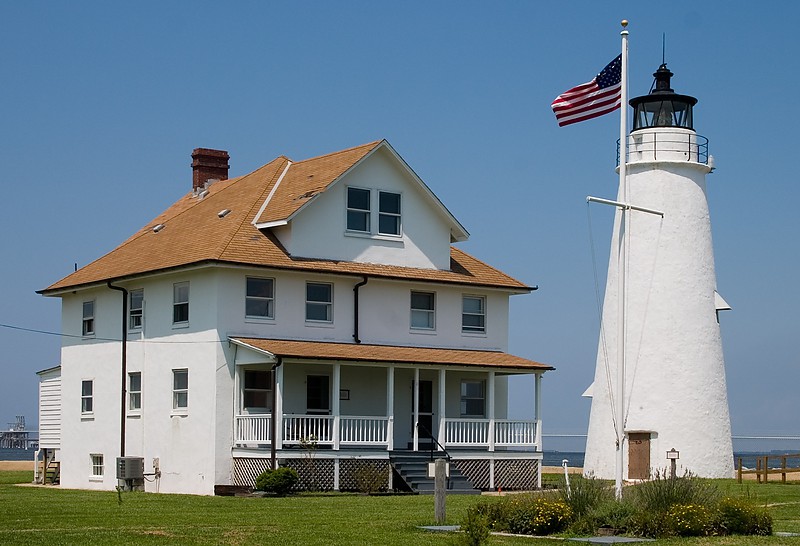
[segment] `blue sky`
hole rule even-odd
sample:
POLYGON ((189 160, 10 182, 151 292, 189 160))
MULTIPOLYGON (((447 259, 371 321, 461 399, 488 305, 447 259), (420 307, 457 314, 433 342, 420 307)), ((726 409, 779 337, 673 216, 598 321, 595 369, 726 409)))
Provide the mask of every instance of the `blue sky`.
MULTIPOLYGON (((718 168, 708 181, 719 291, 735 309, 721 317, 733 430, 736 435, 800 435, 796 422, 800 361, 797 345, 800 271, 797 156, 800 116, 796 107, 800 4, 731 2, 573 2, 559 12, 546 2, 232 2, 135 2, 5 2, 0 5, 3 89, 0 105, 3 211, 0 221, 3 260, 0 323, 51 332, 60 330, 60 302, 34 293, 108 251, 184 194, 191 187, 190 154, 195 146, 229 150, 232 177, 249 172, 280 154, 299 160, 385 137, 473 235, 462 248, 540 290, 512 298, 510 352, 557 366, 545 376, 543 405, 546 433, 585 433, 590 401, 579 396, 592 381, 599 326, 585 197, 616 195, 615 161, 618 117, 614 115, 559 129, 548 106, 557 94, 592 77, 620 52, 619 20, 630 19, 630 96, 647 93, 662 56, 662 34, 666 34, 666 57, 676 91, 698 97, 694 128, 708 139, 718 168)), ((0 327, 0 427, 19 413, 36 423, 36 371, 59 364, 59 338, 0 327)), ((612 213, 595 206, 592 223, 601 287, 607 261, 612 213)), ((513 411, 526 414, 528 382, 513 386, 513 411)))

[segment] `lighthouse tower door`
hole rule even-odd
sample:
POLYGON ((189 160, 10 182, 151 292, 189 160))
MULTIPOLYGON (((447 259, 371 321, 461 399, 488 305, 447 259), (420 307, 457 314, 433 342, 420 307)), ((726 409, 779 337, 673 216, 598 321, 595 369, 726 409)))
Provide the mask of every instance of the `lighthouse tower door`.
POLYGON ((628 479, 648 479, 650 472, 650 445, 651 433, 628 433, 629 444, 628 463, 628 479))

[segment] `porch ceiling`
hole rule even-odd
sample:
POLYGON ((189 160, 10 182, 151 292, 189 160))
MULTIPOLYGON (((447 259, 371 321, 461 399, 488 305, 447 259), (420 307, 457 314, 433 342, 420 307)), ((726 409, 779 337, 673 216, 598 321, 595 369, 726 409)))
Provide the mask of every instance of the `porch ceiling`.
POLYGON ((236 337, 229 337, 232 342, 275 357, 374 362, 486 367, 524 369, 534 371, 554 370, 552 366, 498 351, 432 348, 346 343, 286 340, 236 337))

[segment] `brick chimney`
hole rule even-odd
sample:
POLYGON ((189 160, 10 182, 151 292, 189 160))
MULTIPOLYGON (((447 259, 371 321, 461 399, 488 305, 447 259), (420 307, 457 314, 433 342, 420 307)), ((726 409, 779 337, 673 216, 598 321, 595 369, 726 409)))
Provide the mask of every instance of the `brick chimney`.
POLYGON ((193 190, 197 191, 205 186, 208 180, 224 180, 228 179, 229 159, 228 151, 203 148, 195 148, 192 153, 193 185, 193 190))

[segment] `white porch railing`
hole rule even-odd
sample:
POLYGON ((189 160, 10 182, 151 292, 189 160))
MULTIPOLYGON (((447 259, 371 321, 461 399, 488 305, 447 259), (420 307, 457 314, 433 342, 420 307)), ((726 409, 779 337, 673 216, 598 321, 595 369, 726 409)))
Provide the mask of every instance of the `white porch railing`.
POLYGON ((271 441, 271 429, 270 425, 271 415, 237 415, 235 421, 235 428, 234 443, 238 444, 257 443, 267 443, 271 441))
POLYGON ((330 415, 309 415, 287 414, 283 416, 283 444, 299 444, 304 441, 313 440, 317 444, 334 444, 334 439, 333 435, 334 427, 334 417, 330 415))
POLYGON ((536 421, 497 419, 493 420, 494 427, 490 427, 492 420, 486 419, 445 419, 445 428, 444 443, 445 447, 487 447, 491 448, 495 446, 512 447, 538 447, 538 442, 536 421))
POLYGON ((388 418, 384 417, 354 416, 340 416, 340 443, 351 445, 388 445, 388 418))
POLYGON ((536 421, 518 420, 495 420, 495 446, 524 446, 529 447, 538 445, 536 421))
MULTIPOLYGON (((386 417, 370 416, 344 416, 285 414, 283 418, 283 444, 296 445, 311 438, 318 444, 336 446, 335 426, 337 419, 339 424, 338 445, 390 446, 390 419, 386 417)), ((491 421, 487 419, 445 419, 444 447, 485 447, 491 450, 495 447, 539 447, 540 439, 536 421, 498 419, 491 421)), ((271 441, 270 415, 236 415, 234 444, 265 444, 271 441)))
POLYGON ((445 419, 445 436, 444 443, 445 447, 489 446, 489 420, 483 419, 445 419))

